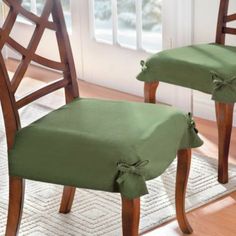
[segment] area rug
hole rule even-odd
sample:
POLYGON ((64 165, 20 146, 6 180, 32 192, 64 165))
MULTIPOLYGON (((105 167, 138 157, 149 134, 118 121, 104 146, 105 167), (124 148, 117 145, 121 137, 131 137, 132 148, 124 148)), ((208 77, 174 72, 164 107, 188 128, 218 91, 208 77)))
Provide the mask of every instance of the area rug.
MULTIPOLYGON (((121 206, 119 194, 116 194, 82 189, 78 189, 75 198, 72 212, 66 216, 58 213, 61 195, 63 187, 61 186, 31 181, 26 181, 26 193, 23 217, 19 234, 21 236, 63 236, 67 235, 74 236, 121 236, 121 206)), ((217 161, 208 157, 200 156, 194 154, 193 157, 186 199, 186 205, 187 211, 191 210, 208 203, 227 194, 236 190, 236 166, 230 165, 229 172, 229 183, 223 186, 217 182, 217 161)), ((174 218, 175 218, 175 206, 174 202, 176 167, 176 161, 174 161, 164 174, 158 178, 148 182, 149 195, 142 197, 141 208, 141 212, 140 233, 150 230, 174 218)), ((1 116, 0 123, 0 225, 0 235, 4 235, 7 213, 8 193, 7 160, 6 141, 3 126, 3 121, 1 116)), ((27 107, 21 111, 21 115, 23 126, 44 115, 53 109, 46 98, 27 107)))

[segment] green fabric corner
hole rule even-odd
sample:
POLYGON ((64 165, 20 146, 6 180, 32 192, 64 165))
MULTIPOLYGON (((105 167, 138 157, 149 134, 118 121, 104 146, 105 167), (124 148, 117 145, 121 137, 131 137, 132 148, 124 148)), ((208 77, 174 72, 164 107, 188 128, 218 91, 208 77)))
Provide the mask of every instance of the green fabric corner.
POLYGON ((148 82, 160 81, 193 89, 212 95, 212 99, 219 102, 232 103, 236 102, 236 47, 217 44, 202 44, 167 50, 160 52, 149 57, 146 61, 142 60, 141 63, 141 72, 137 75, 137 79, 141 81, 148 82))
POLYGON ((191 113, 188 113, 186 116, 186 121, 188 125, 187 129, 181 141, 180 145, 181 149, 190 148, 195 148, 199 147, 203 145, 203 141, 201 139, 198 134, 198 131, 196 127, 196 124, 193 118, 191 113))

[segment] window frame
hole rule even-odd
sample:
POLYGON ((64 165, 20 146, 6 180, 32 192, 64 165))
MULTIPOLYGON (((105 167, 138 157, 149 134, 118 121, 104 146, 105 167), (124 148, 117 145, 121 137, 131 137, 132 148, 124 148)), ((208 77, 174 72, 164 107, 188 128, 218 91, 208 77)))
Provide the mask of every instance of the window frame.
MULTIPOLYGON (((162 50, 191 44, 193 41, 193 0, 163 0, 163 9, 162 19, 163 23, 162 32, 162 50)), ((136 48, 122 45, 118 41, 118 27, 117 4, 117 0, 111 0, 112 4, 112 42, 96 38, 95 33, 94 5, 94 0, 89 0, 89 10, 90 8, 89 17, 90 27, 89 31, 92 39, 98 43, 108 44, 112 46, 130 49, 143 52, 152 53, 152 51, 144 50, 142 39, 142 0, 135 0, 136 6, 136 48)))

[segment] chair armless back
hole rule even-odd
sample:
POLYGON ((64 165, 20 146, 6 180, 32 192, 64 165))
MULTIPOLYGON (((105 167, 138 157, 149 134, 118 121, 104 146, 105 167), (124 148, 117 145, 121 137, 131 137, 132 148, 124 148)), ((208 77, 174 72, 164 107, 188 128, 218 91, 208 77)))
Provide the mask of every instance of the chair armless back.
POLYGON ((228 15, 229 1, 230 0, 220 0, 220 4, 219 11, 217 27, 216 39, 216 43, 221 44, 225 44, 225 35, 227 34, 231 34, 236 35, 236 28, 233 28, 227 27, 227 23, 231 22, 236 20, 236 13, 234 14, 228 15))
POLYGON ((46 0, 41 16, 38 16, 28 11, 21 6, 22 0, 2 0, 9 7, 9 11, 4 23, 0 31, 0 50, 6 45, 22 55, 20 63, 12 79, 10 80, 2 53, 0 51, 0 96, 7 138, 8 149, 11 149, 14 143, 14 138, 17 131, 21 128, 18 110, 28 104, 50 93, 62 88, 65 89, 66 102, 70 102, 75 98, 79 96, 75 67, 68 35, 66 28, 63 12, 60 0, 46 0), (31 62, 35 62, 45 67, 63 72, 63 78, 50 83, 36 91, 16 100, 15 95, 18 88, 24 76, 27 69, 31 62), (36 51, 44 32, 47 29, 55 31, 59 51, 60 57, 60 62, 51 60, 36 54, 36 51), (11 31, 19 14, 27 19, 36 25, 33 35, 27 47, 27 48, 15 41, 10 35, 11 31), (53 20, 49 21, 50 13, 53 20))

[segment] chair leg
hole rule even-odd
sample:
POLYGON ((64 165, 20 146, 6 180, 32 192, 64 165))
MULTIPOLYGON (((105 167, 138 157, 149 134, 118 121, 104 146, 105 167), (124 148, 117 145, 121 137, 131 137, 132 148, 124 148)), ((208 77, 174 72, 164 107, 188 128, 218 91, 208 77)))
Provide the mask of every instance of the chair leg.
POLYGON ((186 150, 182 150, 178 151, 178 156, 177 154, 178 162, 177 166, 176 185, 176 209, 177 219, 179 226, 184 234, 191 234, 193 231, 190 225, 186 216, 185 207, 185 200, 186 190, 188 179, 190 169, 191 159, 191 149, 184 149, 186 150))
POLYGON ((127 199, 122 197, 122 220, 123 236, 138 236, 139 229, 140 213, 140 198, 132 200, 127 199))
POLYGON ((5 236, 16 236, 18 233, 19 228, 23 210, 24 194, 24 181, 22 178, 14 177, 10 177, 9 182, 9 201, 8 216, 6 230, 5 236))
POLYGON ((59 212, 65 214, 69 213, 71 210, 75 194, 76 190, 76 188, 74 187, 65 186, 63 192, 60 208, 59 212))
POLYGON ((154 103, 155 105, 156 101, 156 91, 159 84, 159 82, 145 82, 144 87, 144 93, 145 103, 154 103))
POLYGON ((234 103, 224 103, 216 102, 215 106, 216 108, 216 114, 218 130, 218 159, 219 157, 218 163, 219 161, 218 168, 218 181, 223 184, 224 184, 228 182, 228 159, 229 153, 230 143, 232 128, 233 119, 234 103))

